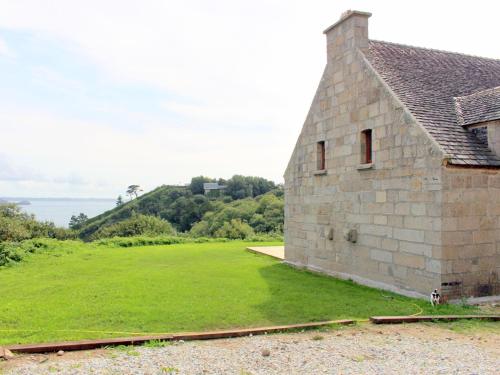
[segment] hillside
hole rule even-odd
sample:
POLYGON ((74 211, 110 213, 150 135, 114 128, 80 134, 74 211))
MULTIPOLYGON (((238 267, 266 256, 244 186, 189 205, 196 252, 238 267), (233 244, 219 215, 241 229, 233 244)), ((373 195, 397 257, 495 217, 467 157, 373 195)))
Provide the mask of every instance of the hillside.
MULTIPOLYGON (((256 177, 235 176, 229 180, 218 182, 228 187, 223 191, 207 195, 201 194, 203 182, 212 182, 216 180, 200 176, 193 178, 191 184, 187 186, 161 186, 132 200, 88 220, 75 228, 79 231, 79 237, 87 241, 110 236, 110 233, 125 235, 118 231, 118 226, 148 226, 143 221, 152 220, 145 217, 153 217, 170 223, 175 231, 183 233, 189 232, 194 236, 213 236, 235 238, 244 238, 255 233, 282 233, 283 227, 283 191, 272 182, 256 177)), ((154 224, 161 225, 158 219, 154 224)), ((131 236, 134 229, 129 231, 131 236)))
POLYGON ((134 213, 161 217, 160 213, 174 201, 169 197, 177 194, 182 195, 186 189, 172 186, 163 185, 135 199, 118 206, 99 215, 89 219, 82 225, 76 228, 79 230, 80 237, 84 239, 90 239, 94 233, 103 228, 130 218, 134 213))

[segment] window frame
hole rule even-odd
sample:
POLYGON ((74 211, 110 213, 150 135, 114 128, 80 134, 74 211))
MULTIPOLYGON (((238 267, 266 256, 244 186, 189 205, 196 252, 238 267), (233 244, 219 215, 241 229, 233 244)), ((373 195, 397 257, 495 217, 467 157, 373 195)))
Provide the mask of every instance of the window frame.
POLYGON ((323 139, 322 141, 318 141, 316 144, 316 154, 317 162, 316 166, 318 171, 321 171, 326 170, 326 143, 323 139))
POLYGON ((361 156, 361 164, 372 164, 373 162, 373 134, 372 129, 364 129, 361 133, 360 140, 361 148, 360 152, 361 156))

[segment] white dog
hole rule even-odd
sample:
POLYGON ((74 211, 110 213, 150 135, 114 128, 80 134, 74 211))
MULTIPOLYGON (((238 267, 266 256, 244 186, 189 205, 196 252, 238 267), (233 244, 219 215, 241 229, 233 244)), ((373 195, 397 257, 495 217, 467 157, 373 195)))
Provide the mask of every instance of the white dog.
POLYGON ((430 299, 431 305, 434 306, 440 304, 440 295, 437 290, 436 288, 431 294, 430 299))

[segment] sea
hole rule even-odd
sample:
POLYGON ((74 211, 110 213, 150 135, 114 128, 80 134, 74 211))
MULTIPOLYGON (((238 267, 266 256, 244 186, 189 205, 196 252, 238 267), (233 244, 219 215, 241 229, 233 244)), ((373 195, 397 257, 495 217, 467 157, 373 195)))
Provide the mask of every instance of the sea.
POLYGON ((37 220, 44 221, 50 221, 61 227, 68 227, 69 222, 72 215, 76 215, 83 213, 90 218, 100 214, 115 207, 116 203, 115 199, 78 198, 19 198, 11 197, 1 198, 0 196, 0 201, 5 201, 19 204, 22 210, 35 215, 37 220))

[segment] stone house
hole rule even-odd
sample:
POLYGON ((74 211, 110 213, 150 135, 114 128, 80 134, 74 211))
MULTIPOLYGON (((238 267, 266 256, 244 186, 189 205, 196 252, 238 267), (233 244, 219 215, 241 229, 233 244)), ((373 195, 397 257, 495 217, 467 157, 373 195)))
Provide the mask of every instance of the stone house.
POLYGON ((204 194, 206 195, 214 192, 218 193, 220 191, 225 189, 227 187, 223 185, 219 185, 219 183, 217 182, 210 182, 208 183, 203 183, 204 194))
POLYGON ((333 25, 325 30, 327 45, 327 63, 313 101, 285 173, 285 259, 287 263, 412 296, 428 296, 435 287, 450 299, 466 296, 500 295, 500 60, 490 59, 372 40, 368 39, 368 12, 348 11, 333 25))

